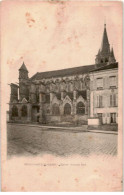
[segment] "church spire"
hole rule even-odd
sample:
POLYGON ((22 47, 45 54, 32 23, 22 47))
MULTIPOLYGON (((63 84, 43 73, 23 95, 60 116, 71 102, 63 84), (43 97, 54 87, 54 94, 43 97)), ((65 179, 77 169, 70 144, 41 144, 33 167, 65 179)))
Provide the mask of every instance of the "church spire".
POLYGON ((101 47, 101 53, 104 54, 108 54, 110 51, 110 47, 107 34, 106 25, 105 23, 104 25, 104 29, 102 42, 101 47))
POLYGON ((96 56, 95 63, 99 65, 105 65, 109 63, 115 62, 116 61, 114 57, 114 56, 113 48, 110 53, 110 46, 107 33, 106 27, 106 23, 105 22, 104 27, 102 42, 101 47, 97 55, 96 56))

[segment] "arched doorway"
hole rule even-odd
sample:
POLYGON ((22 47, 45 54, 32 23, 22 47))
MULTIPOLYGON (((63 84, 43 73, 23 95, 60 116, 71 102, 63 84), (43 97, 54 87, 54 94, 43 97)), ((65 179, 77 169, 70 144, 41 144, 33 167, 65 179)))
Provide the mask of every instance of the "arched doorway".
POLYGON ((18 117, 18 110, 17 106, 14 105, 12 108, 12 117, 18 117))
POLYGON ((26 117, 27 115, 27 106, 25 105, 23 105, 21 111, 21 113, 22 117, 26 117))
POLYGON ((54 105, 53 103, 52 110, 52 114, 55 115, 60 115, 60 112, 59 105, 55 103, 54 105))
POLYGON ((82 115, 86 114, 85 113, 85 106, 83 102, 79 102, 77 105, 77 114, 82 115))
POLYGON ((70 115, 71 113, 71 107, 69 103, 66 103, 64 107, 64 115, 70 115))

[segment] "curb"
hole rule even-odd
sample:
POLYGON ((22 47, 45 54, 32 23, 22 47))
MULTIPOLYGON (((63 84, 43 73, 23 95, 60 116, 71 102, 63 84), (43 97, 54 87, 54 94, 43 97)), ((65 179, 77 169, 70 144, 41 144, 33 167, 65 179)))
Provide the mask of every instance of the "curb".
MULTIPOLYGON (((43 128, 41 127, 48 129, 45 131, 51 131, 53 128, 54 130, 53 131, 56 131, 61 132, 57 129, 61 129, 62 131, 66 131, 70 132, 68 131, 75 133, 88 132, 95 133, 110 134, 118 135, 118 132, 110 131, 96 130, 89 130, 87 129, 83 130, 82 128, 78 129, 75 127, 76 128, 69 127, 65 127, 53 126, 39 125, 27 124, 23 124, 11 123, 7 123, 11 125, 26 126, 34 127, 43 128)), ((42 130, 44 131, 46 130, 42 130)))

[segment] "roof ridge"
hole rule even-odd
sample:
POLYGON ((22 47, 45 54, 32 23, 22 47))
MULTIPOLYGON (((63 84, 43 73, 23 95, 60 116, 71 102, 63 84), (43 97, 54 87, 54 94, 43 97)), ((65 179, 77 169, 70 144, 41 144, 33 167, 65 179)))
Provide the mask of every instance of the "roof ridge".
POLYGON ((84 73, 82 74, 88 73, 90 68, 92 69, 92 67, 95 67, 95 64, 91 64, 93 65, 86 65, 74 67, 61 69, 48 71, 42 72, 38 72, 30 78, 31 80, 37 78, 39 80, 44 78, 44 79, 48 78, 57 77, 62 77, 66 76, 79 74, 84 73))
POLYGON ((59 69, 55 70, 51 70, 42 72, 36 72, 39 73, 39 74, 42 73, 52 72, 65 70, 78 68, 90 66, 96 65, 94 64, 90 65, 86 65, 74 67, 68 68, 59 69))

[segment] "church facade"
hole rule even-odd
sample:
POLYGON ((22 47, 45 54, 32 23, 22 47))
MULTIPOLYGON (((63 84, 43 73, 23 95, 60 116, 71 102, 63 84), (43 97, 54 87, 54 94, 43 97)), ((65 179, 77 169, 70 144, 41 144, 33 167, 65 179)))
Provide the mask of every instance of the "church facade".
POLYGON ((95 64, 91 65, 83 66, 72 68, 53 71, 45 72, 39 72, 30 78, 28 76, 28 71, 24 63, 22 65, 19 70, 19 85, 11 83, 11 92, 9 106, 9 120, 17 122, 35 122, 43 124, 46 123, 59 123, 66 122, 78 124, 88 124, 88 118, 96 118, 104 124, 107 123, 107 124, 117 122, 117 108, 118 80, 118 64, 115 59, 113 49, 110 49, 110 47, 106 30, 106 24, 104 28, 102 43, 101 47, 96 56, 95 64), (106 104, 109 100, 110 104, 106 104), (104 104, 103 101, 103 96, 104 98, 104 104))

